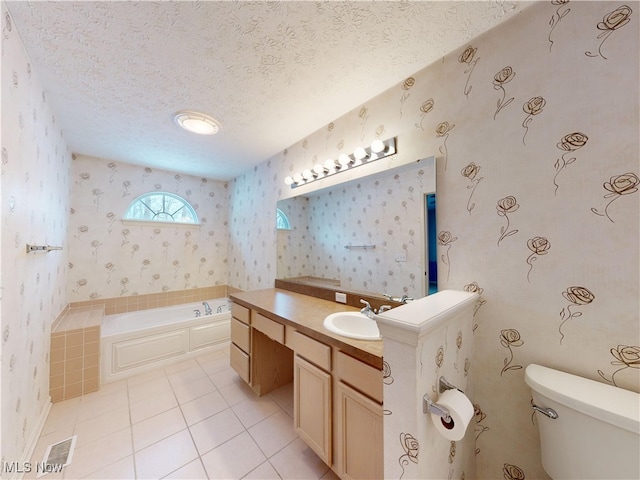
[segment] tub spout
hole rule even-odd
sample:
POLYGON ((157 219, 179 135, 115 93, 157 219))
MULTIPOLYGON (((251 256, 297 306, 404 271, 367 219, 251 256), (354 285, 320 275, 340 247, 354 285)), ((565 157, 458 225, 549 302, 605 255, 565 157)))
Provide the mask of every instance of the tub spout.
POLYGON ((205 308, 205 315, 210 315, 212 314, 212 310, 207 302, 205 301, 206 302, 202 302, 202 304, 205 308))

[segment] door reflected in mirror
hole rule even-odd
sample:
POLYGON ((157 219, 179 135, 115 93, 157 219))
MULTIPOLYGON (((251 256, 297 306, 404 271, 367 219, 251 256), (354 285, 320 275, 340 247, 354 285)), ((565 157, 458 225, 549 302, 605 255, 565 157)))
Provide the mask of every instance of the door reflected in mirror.
POLYGON ((277 276, 281 279, 293 279, 348 291, 419 298, 437 290, 437 267, 435 215, 435 160, 431 157, 397 171, 389 170, 384 174, 351 181, 327 190, 279 201, 276 209, 288 220, 290 229, 278 228, 277 234, 278 248, 277 276))

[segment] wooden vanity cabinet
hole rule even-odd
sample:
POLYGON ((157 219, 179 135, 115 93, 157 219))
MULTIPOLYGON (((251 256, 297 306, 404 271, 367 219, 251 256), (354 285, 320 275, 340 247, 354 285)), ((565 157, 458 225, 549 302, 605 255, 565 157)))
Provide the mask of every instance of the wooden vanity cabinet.
POLYGON ((343 480, 384 478, 384 452, 382 390, 382 371, 372 367, 337 350, 334 354, 334 403, 333 416, 334 462, 333 469, 343 480))
POLYGON ((251 369, 250 355, 251 351, 250 310, 241 305, 232 302, 231 309, 232 318, 231 321, 231 335, 230 356, 230 365, 246 383, 251 384, 251 377, 250 373, 251 369))
POLYGON ((332 466, 332 380, 330 374, 307 361, 299 355, 295 355, 294 360, 294 427, 296 432, 327 465, 332 466))
POLYGON ((382 371, 341 351, 337 346, 328 345, 299 331, 294 327, 277 322, 257 311, 235 303, 232 305, 231 342, 230 350, 231 365, 259 396, 293 381, 294 399, 294 426, 297 433, 322 460, 343 480, 383 478, 383 383, 382 371))

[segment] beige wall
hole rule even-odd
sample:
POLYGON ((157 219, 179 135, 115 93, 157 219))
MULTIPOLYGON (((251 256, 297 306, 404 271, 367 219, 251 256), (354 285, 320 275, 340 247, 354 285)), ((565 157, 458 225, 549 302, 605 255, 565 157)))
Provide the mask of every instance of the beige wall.
POLYGON ((49 361, 51 324, 66 304, 66 287, 68 248, 66 237, 68 225, 71 157, 45 91, 31 65, 15 27, 3 3, 2 10, 2 79, 1 258, 2 272, 0 309, 2 325, 1 353, 2 363, 1 383, 2 401, 1 462, 16 462, 24 460, 25 446, 38 434, 39 422, 43 420, 49 404, 49 361), (62 246, 62 251, 25 254, 27 244, 62 246))
MULTIPOLYGON (((230 285, 244 289, 271 287, 275 276, 276 255, 273 219, 277 199, 287 197, 283 177, 312 166, 313 159, 333 158, 377 137, 398 136, 398 155, 438 156, 437 178, 440 288, 481 290, 483 302, 475 315, 474 402, 478 405, 477 475, 481 478, 545 478, 539 458, 537 426, 531 422, 530 393, 524 382, 524 366, 534 362, 637 391, 640 387, 635 354, 639 351, 639 194, 635 187, 639 173, 638 11, 635 7, 630 22, 606 29, 604 19, 619 6, 614 2, 580 2, 562 5, 541 2, 414 75, 410 86, 397 85, 234 180, 230 186, 230 285), (545 99, 541 112, 537 107, 536 96, 545 99), (515 197, 515 205, 510 207, 508 197, 515 197)), ((400 175, 395 191, 400 197, 408 180, 400 175)), ((376 218, 379 203, 359 219, 376 218)), ((443 366, 455 361, 453 356, 445 355, 443 366)), ((397 443, 398 458, 404 453, 401 443, 397 443)), ((419 453, 428 457, 428 448, 419 453)))
POLYGON ((226 284, 227 276, 228 201, 226 183, 218 181, 79 155, 75 155, 73 163, 71 213, 68 242, 70 247, 69 262, 68 296, 70 302, 175 291, 226 284), (165 191, 176 194, 187 200, 195 209, 200 221, 201 226, 188 226, 123 224, 122 220, 131 202, 141 195, 152 191, 165 191))

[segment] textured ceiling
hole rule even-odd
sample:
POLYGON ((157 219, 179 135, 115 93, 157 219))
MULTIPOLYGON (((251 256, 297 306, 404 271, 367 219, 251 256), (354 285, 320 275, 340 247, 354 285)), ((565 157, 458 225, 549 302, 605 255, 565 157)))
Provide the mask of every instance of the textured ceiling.
POLYGON ((77 1, 55 2, 6 2, 72 152, 224 180, 233 178, 360 105, 527 6, 530 2, 491 1, 379 2, 190 2, 95 2, 77 1), (210 114, 223 125, 216 136, 199 136, 182 131, 169 120, 172 112, 188 108, 210 114))

